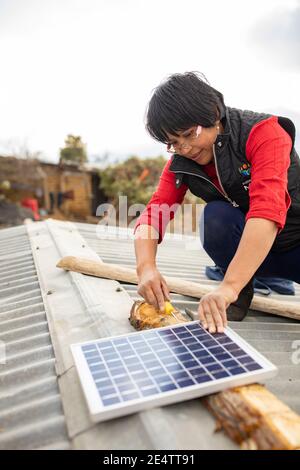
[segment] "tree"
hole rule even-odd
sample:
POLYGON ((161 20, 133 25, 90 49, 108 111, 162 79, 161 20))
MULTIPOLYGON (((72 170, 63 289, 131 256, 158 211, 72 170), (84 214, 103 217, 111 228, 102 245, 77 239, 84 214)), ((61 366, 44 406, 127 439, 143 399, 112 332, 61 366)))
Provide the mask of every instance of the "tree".
MULTIPOLYGON (((159 182, 159 178, 166 163, 166 159, 162 156, 151 158, 141 159, 136 156, 131 156, 126 161, 117 164, 111 165, 99 171, 100 183, 100 187, 106 195, 118 214, 119 208, 118 201, 120 196, 127 196, 127 208, 136 203, 146 205, 149 201, 159 182)), ((177 212, 176 216, 178 220, 177 225, 171 222, 170 231, 177 231, 178 227, 183 227, 189 234, 195 234, 199 224, 199 204, 204 204, 201 199, 189 192, 186 193, 183 203, 190 205, 185 213, 185 217, 183 221, 181 211, 177 212)))
POLYGON ((128 206, 135 203, 146 204, 150 198, 158 182, 162 170, 166 162, 165 158, 162 156, 151 158, 141 159, 136 156, 131 156, 124 162, 109 166, 100 171, 100 187, 105 193, 109 199, 114 205, 118 202, 118 197, 122 195, 127 196, 128 200, 128 206))
POLYGON ((69 134, 65 140, 65 147, 60 149, 60 163, 69 162, 80 164, 87 162, 87 158, 86 145, 82 141, 80 136, 76 136, 71 134, 69 134))

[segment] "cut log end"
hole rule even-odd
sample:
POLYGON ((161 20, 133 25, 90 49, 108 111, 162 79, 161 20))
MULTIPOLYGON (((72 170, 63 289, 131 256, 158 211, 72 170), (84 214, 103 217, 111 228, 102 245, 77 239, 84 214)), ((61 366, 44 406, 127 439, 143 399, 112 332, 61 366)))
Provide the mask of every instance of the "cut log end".
POLYGON ((144 301, 135 301, 131 309, 129 319, 130 322, 133 327, 138 330, 150 329, 172 325, 188 321, 178 310, 174 310, 174 315, 169 314, 165 314, 159 311, 153 306, 144 301))
POLYGON ((254 384, 246 386, 233 388, 207 397, 202 399, 204 403, 216 418, 219 424, 230 437, 234 441, 240 445, 242 449, 255 450, 295 450, 300 448, 300 417, 263 386, 258 384, 254 384))

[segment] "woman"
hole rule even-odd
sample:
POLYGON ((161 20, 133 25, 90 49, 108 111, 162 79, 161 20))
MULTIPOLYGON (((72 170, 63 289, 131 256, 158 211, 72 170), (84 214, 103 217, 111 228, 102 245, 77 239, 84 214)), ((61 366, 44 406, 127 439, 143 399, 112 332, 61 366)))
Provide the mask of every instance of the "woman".
POLYGON ((213 292, 202 297, 198 306, 199 317, 203 326, 211 332, 222 332, 227 323, 227 319, 242 319, 246 313, 253 296, 253 278, 255 273, 260 276, 275 276, 300 282, 300 161, 294 148, 295 128, 290 119, 227 107, 224 103, 223 95, 205 82, 198 73, 189 72, 182 74, 174 74, 155 89, 148 106, 146 127, 153 138, 166 144, 172 156, 163 170, 158 187, 135 226, 135 246, 139 284, 138 291, 149 303, 163 309, 164 299, 169 297, 168 288, 155 263, 157 244, 162 241, 166 225, 175 215, 164 208, 181 204, 187 189, 207 202, 200 221, 200 235, 204 249, 217 265, 226 272, 223 280, 213 292), (164 207, 160 214, 153 208, 164 207))

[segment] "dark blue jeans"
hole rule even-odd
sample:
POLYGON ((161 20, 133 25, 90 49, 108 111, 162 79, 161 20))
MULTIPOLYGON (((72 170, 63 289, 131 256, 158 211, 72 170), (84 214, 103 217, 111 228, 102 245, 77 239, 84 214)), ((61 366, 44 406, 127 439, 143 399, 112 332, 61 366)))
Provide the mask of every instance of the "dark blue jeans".
MULTIPOLYGON (((230 263, 236 252, 245 226, 245 217, 241 210, 234 207, 229 203, 221 201, 214 201, 207 204, 204 209, 200 221, 200 235, 202 244, 205 250, 215 263, 225 271, 230 263)), ((300 284, 300 246, 281 253, 269 253, 254 275, 264 277, 278 277, 291 280, 300 284)))

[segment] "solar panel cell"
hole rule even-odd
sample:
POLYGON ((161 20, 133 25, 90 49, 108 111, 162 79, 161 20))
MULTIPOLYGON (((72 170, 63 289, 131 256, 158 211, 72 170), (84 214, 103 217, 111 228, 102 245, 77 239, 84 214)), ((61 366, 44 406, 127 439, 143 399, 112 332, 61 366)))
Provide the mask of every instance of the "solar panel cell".
POLYGON ((161 376, 156 376, 154 377, 154 381, 158 384, 163 384, 172 382, 171 381, 171 377, 166 375, 159 375, 161 376))
POLYGON ((211 372, 212 371, 221 371, 223 369, 221 365, 222 364, 215 363, 214 364, 210 364, 206 366, 206 369, 211 372))
POLYGON ((102 399, 103 405, 108 406, 113 405, 120 402, 120 400, 116 395, 115 397, 105 398, 102 399))
POLYGON ((195 377, 195 379, 196 383, 201 384, 199 383, 204 383, 212 381, 212 378, 207 374, 205 375, 203 375, 195 377))
POLYGON ((180 372, 179 372, 172 374, 173 379, 176 381, 183 380, 183 379, 187 379, 189 378, 189 374, 183 370, 180 372))
POLYGON ((147 397, 147 396, 156 395, 159 391, 160 390, 156 387, 152 387, 154 388, 150 388, 141 390, 141 392, 142 396, 147 397))
POLYGON ((202 365, 205 365, 210 364, 215 362, 215 359, 211 356, 205 356, 207 357, 200 358, 199 361, 202 365))
POLYGON ((187 380, 178 381, 177 383, 178 387, 182 387, 181 388, 190 386, 195 384, 195 381, 191 379, 185 379, 187 380))
POLYGON ((173 383, 166 383, 168 384, 164 384, 159 387, 161 392, 164 392, 174 390, 177 388, 175 384, 173 383))
POLYGON ((220 361, 224 361, 228 359, 232 359, 231 358, 230 354, 223 352, 221 353, 215 354, 215 357, 220 361))
POLYGON ((230 375, 230 374, 224 370, 220 371, 218 371, 212 372, 212 374, 215 379, 219 379, 227 377, 231 376, 230 375))
POLYGON ((253 362, 253 360, 250 356, 246 355, 245 355, 241 357, 239 357, 239 362, 243 364, 247 364, 253 362))
POLYGON ((195 376, 194 377, 205 374, 205 368, 201 367, 197 367, 195 368, 194 368, 189 371, 191 375, 195 376))
POLYGON ((249 364, 246 364, 245 367, 248 371, 253 371, 263 368, 258 364, 253 362, 249 364))
POLYGON ((239 365, 239 364, 236 360, 232 359, 231 360, 227 360, 222 362, 225 367, 229 369, 233 367, 235 367, 239 365))
POLYGON ((133 400, 139 398, 139 394, 137 393, 131 393, 127 394, 122 394, 122 399, 125 401, 133 400))

